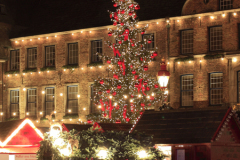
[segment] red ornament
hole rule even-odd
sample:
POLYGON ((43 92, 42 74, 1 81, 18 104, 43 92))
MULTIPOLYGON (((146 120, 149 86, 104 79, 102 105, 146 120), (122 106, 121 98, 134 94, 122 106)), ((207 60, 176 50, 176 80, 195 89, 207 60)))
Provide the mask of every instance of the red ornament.
POLYGON ((148 66, 144 66, 144 71, 147 71, 148 70, 148 66))
POLYGON ((141 33, 142 35, 146 33, 145 32, 144 29, 141 33))
POLYGON ((136 7, 135 5, 135 10, 139 10, 140 8, 140 6, 138 4, 136 7))
POLYGON ((104 84, 104 80, 100 80, 100 83, 101 85, 104 84))
POLYGON ((112 18, 112 12, 110 15, 110 18, 112 18))
POLYGON ((117 96, 115 95, 118 93, 114 92, 112 94, 113 96, 117 96))
POLYGON ((150 96, 150 99, 152 100, 156 99, 152 96, 150 96))
POLYGON ((129 12, 129 16, 132 16, 133 14, 133 12, 129 12))
POLYGON ((144 112, 140 112, 140 115, 144 114, 142 113, 144 112))
POLYGON ((118 41, 119 44, 122 44, 122 41, 118 41))
POLYGON ((115 75, 114 73, 113 78, 118 79, 118 75, 116 73, 115 75))
POLYGON ((138 77, 138 75, 135 75, 134 78, 137 79, 138 77))
POLYGON ((132 4, 128 6, 130 7, 128 8, 133 8, 134 6, 134 4, 132 4))
POLYGON ((103 92, 99 91, 98 94, 101 95, 102 93, 103 92))
POLYGON ((132 43, 132 47, 136 46, 134 45, 136 44, 132 43))
POLYGON ((122 22, 121 25, 122 26, 125 24, 122 22))
POLYGON ((133 67, 133 65, 130 65, 131 70, 133 67))
POLYGON ((117 24, 117 22, 114 22, 113 25, 116 26, 117 24))
POLYGON ((108 36, 112 36, 112 32, 110 32, 109 31, 108 36))
POLYGON ((143 84, 146 85, 148 84, 147 81, 144 81, 143 84))
POLYGON ((116 120, 115 124, 116 123, 118 123, 118 124, 122 122, 120 120, 116 120))
POLYGON ((157 88, 160 86, 157 84, 155 84, 154 87, 157 88))
POLYGON ((104 113, 104 117, 108 116, 106 115, 108 114, 104 113))
POLYGON ((112 62, 109 60, 107 60, 107 63, 110 64, 112 62))
POLYGON ((122 65, 123 62, 122 61, 118 61, 118 65, 122 65))
POLYGON ((108 89, 105 91, 109 94, 110 93, 110 89, 108 89))
POLYGON ((150 87, 146 87, 146 90, 149 91, 150 89, 150 87))
POLYGON ((146 105, 143 103, 141 103, 141 107, 144 107, 146 105))
POLYGON ((152 41, 150 38, 148 41, 149 44, 153 42, 152 41))
POLYGON ((155 57, 159 54, 156 52, 154 52, 153 55, 155 57))
POLYGON ((126 118, 126 121, 129 122, 131 120, 128 118, 126 118))
POLYGON ((115 7, 117 7, 118 6, 116 2, 115 4, 112 5, 115 7))
POLYGON ((92 123, 92 120, 88 119, 90 120, 87 120, 87 123, 90 124, 92 123))
POLYGON ((134 19, 138 18, 137 17, 137 14, 135 14, 134 19))
POLYGON ((150 106, 151 106, 151 102, 150 104, 147 105, 150 106))
POLYGON ((135 95, 131 95, 131 98, 135 97, 133 96, 135 95))
POLYGON ((137 88, 139 86, 138 82, 137 84, 136 82, 134 86, 137 88))
POLYGON ((155 58, 152 54, 151 57, 153 60, 155 58))
POLYGON ((136 71, 134 70, 133 69, 132 74, 136 74, 136 71))
POLYGON ((117 88, 120 89, 121 89, 121 85, 118 85, 117 88))
POLYGON ((125 10, 123 10, 122 9, 121 14, 124 14, 125 12, 125 10))

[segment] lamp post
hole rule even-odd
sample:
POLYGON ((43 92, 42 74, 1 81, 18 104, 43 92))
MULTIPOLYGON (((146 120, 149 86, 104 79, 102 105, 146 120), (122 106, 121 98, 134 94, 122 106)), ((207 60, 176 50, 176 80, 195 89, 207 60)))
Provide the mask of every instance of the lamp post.
MULTIPOLYGON (((165 99, 168 93, 168 91, 166 89, 168 85, 170 75, 169 71, 166 70, 167 65, 165 63, 165 59, 163 58, 161 63, 160 64, 160 70, 158 72, 157 77, 160 88, 164 93, 163 92, 163 96, 165 99)), ((160 107, 160 110, 164 108, 165 104, 164 105, 163 99, 160 107)))

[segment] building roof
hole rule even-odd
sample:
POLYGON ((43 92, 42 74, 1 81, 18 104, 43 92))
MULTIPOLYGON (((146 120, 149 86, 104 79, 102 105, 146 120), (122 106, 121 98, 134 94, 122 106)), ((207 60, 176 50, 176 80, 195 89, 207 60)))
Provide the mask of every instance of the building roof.
MULTIPOLYGON (((68 0, 12 0, 8 0, 6 5, 10 5, 8 13, 10 12, 15 22, 14 31, 11 36, 11 38, 26 36, 35 35, 58 32, 65 31, 88 28, 110 25, 113 23, 110 20, 107 10, 116 11, 111 0, 68 0)), ((140 4, 141 8, 137 13, 140 21, 147 20, 169 17, 181 16, 182 8, 186 0, 134 0, 140 4)))
POLYGON ((141 118, 134 129, 136 131, 144 132, 147 134, 154 135, 153 140, 155 144, 176 144, 199 143, 210 143, 213 137, 217 131, 228 109, 224 107, 219 108, 211 108, 188 110, 176 110, 156 112, 157 111, 146 111, 141 118))
MULTIPOLYGON (((106 131, 129 131, 132 125, 130 124, 124 124, 108 123, 99 123, 99 124, 105 132, 106 131)), ((78 131, 86 130, 93 126, 92 124, 85 124, 87 125, 81 124, 64 124, 69 131, 73 129, 74 129, 78 131)))

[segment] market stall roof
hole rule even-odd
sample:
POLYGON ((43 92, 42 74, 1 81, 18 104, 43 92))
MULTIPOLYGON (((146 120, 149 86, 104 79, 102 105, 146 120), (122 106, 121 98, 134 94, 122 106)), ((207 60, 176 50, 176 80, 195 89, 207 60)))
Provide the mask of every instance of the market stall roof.
MULTIPOLYGON (((141 118, 138 122, 133 130, 136 131, 144 132, 148 134, 154 135, 153 140, 155 144, 176 144, 199 143, 210 143, 212 139, 218 134, 220 126, 226 119, 226 115, 230 113, 228 108, 223 107, 217 108, 210 108, 200 109, 184 110, 178 109, 180 110, 162 111, 145 111, 141 118)), ((239 126, 239 120, 238 122, 235 117, 233 123, 237 123, 237 126, 239 126)))
MULTIPOLYGON (((124 124, 108 123, 97 123, 102 127, 103 131, 129 131, 132 125, 130 124, 124 124)), ((87 130, 94 125, 90 124, 85 124, 87 125, 83 124, 64 124, 69 131, 73 129, 77 130, 78 131, 87 130)))

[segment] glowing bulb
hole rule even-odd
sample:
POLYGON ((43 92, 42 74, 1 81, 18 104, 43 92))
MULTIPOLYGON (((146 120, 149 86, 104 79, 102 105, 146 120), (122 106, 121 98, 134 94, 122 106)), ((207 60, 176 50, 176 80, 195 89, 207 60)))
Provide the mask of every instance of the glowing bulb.
POLYGON ((58 112, 54 111, 54 115, 55 114, 58 112))
POLYGON ((63 96, 63 93, 60 93, 60 96, 63 96))
POLYGON ((0 114, 2 117, 3 113, 3 112, 1 112, 0 114))
POLYGON ((15 43, 18 43, 18 41, 15 41, 15 43))
POLYGON ((71 121, 72 121, 72 119, 68 119, 71 121))
POLYGON ((159 24, 159 22, 156 23, 159 24))
POLYGON ((9 74, 8 77, 10 76, 9 74))
POLYGON ((170 62, 166 63, 169 64, 170 64, 170 62))
POLYGON ((131 99, 130 102, 133 102, 133 99, 131 99))
POLYGON ((191 61, 188 62, 191 63, 191 61))
POLYGON ((98 108, 101 108, 101 105, 99 105, 98 108))
POLYGON ((233 62, 237 62, 237 58, 233 58, 233 62))
POLYGON ((168 94, 168 90, 165 90, 164 94, 167 95, 168 94))
POLYGON ((141 94, 139 94, 138 97, 141 98, 141 94))
POLYGON ((153 94, 152 92, 152 96, 155 96, 154 92, 153 94))
POLYGON ((17 74, 14 75, 17 76, 17 74))
POLYGON ((37 39, 40 40, 40 38, 37 39))
POLYGON ((46 72, 49 73, 49 70, 46 72))
POLYGON ((77 95, 78 98, 80 98, 80 95, 77 95))
POLYGON ((221 17, 225 17, 225 13, 221 15, 223 16, 221 17))
POLYGON ((233 15, 236 16, 237 14, 238 13, 234 12, 233 15))
POLYGON ((66 69, 63 70, 66 71, 66 69))
POLYGON ((57 37, 57 35, 54 36, 57 37))
POLYGON ((202 61, 203 60, 198 61, 201 63, 202 61))
POLYGON ((74 33, 71 34, 74 35, 74 33))
POLYGON ((224 60, 224 58, 221 58, 221 60, 224 60))
POLYGON ((81 121, 81 119, 77 119, 80 121, 81 121))
POLYGON ((24 42, 24 40, 21 41, 24 42))
POLYGON ((82 70, 84 69, 82 68, 81 68, 82 70))
POLYGON ((23 88, 23 91, 26 91, 26 88, 23 88))
POLYGON ((29 112, 27 112, 26 115, 29 115, 29 112))
POLYGON ((40 121, 36 120, 37 123, 40 121))
POLYGON ((112 99, 112 96, 109 96, 110 99, 112 99))
POLYGON ((102 68, 102 66, 99 66, 99 68, 102 68))
POLYGON ((45 91, 42 91, 42 94, 45 94, 45 91))
POLYGON ((115 101, 114 105, 117 106, 117 103, 115 101))
POLYGON ((83 31, 80 32, 83 33, 83 31))
POLYGON ((92 32, 91 30, 90 33, 92 32))
POLYGON ((92 67, 89 68, 92 69, 92 67))
POLYGON ((180 64, 180 62, 177 63, 180 64))
POLYGON ((198 18, 201 19, 200 15, 198 18))
POLYGON ((25 73, 22 74, 25 75, 25 73))
POLYGON ((210 16, 211 19, 214 19, 214 16, 210 16))
POLYGON ((41 115, 44 113, 40 112, 40 116, 41 115))
POLYGON ((71 113, 71 109, 69 109, 68 112, 71 113))
POLYGON ((74 68, 71 69, 74 70, 74 68))
POLYGON ((32 72, 31 73, 32 75, 32 72))
POLYGON ((169 20, 165 21, 168 23, 169 23, 169 20))
POLYGON ((150 99, 150 96, 147 96, 148 99, 150 99))
POLYGON ((14 116, 17 114, 14 112, 13 115, 14 116))
POLYGON ((32 41, 32 39, 29 40, 32 41))
POLYGON ((108 151, 106 150, 100 150, 97 155, 100 159, 106 159, 108 151))
POLYGON ((179 20, 176 21, 179 22, 179 20))
POLYGON ((87 108, 83 108, 84 112, 86 109, 87 108))
POLYGON ((48 39, 48 37, 45 38, 48 39))
POLYGON ((39 71, 38 73, 40 74, 42 72, 39 71))
POLYGON ((125 94, 124 96, 125 100, 127 97, 125 94))
POLYGON ((145 150, 143 150, 138 152, 137 151, 137 155, 139 156, 139 158, 143 159, 141 158, 146 158, 147 156, 147 154, 145 150))

